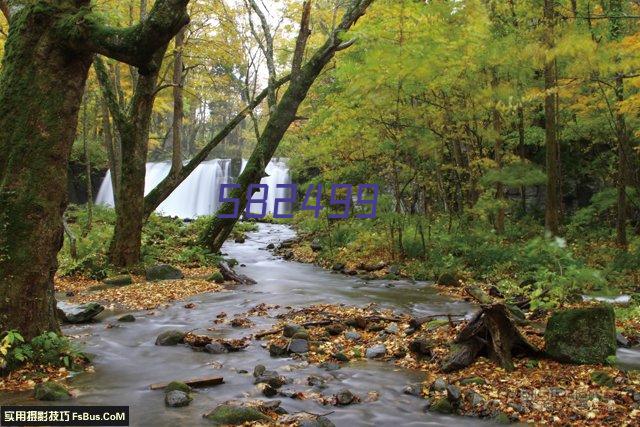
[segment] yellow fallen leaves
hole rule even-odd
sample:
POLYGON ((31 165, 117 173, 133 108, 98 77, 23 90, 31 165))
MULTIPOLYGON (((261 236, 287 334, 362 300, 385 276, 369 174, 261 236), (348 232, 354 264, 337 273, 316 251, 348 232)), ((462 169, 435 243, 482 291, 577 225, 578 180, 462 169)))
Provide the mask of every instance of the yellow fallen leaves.
POLYGON ((62 367, 56 367, 49 365, 36 365, 28 363, 21 368, 11 372, 6 376, 0 378, 0 391, 5 392, 13 392, 30 390, 34 388, 38 383, 55 380, 61 380, 66 378, 70 375, 66 368, 62 367))
POLYGON ((70 298, 70 302, 77 303, 85 303, 95 301, 104 301, 117 304, 127 308, 140 310, 145 309, 153 309, 177 300, 180 300, 190 296, 206 292, 217 292, 224 289, 221 285, 201 279, 182 279, 176 280, 153 282, 148 282, 119 287, 115 287, 89 293, 84 293, 70 298))

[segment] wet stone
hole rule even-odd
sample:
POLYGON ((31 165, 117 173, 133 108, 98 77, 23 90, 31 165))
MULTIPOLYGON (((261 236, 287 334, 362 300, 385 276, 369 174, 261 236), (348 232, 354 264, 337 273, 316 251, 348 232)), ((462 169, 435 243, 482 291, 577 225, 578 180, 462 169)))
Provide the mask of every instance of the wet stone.
POLYGON ((253 375, 254 377, 258 377, 264 374, 266 370, 265 366, 263 365, 256 365, 254 368, 253 375))
POLYGON ((367 349, 365 354, 366 358, 370 358, 368 359, 383 357, 386 353, 386 348, 383 344, 379 344, 374 346, 367 349))
POLYGON ((228 350, 224 345, 214 341, 210 343, 205 346, 204 351, 211 354, 223 354, 228 353, 228 350))
POLYGON ((171 407, 183 407, 187 406, 191 403, 192 399, 188 394, 182 391, 177 390, 173 390, 165 394, 165 405, 171 407))
POLYGON ((165 346, 174 346, 182 342, 186 334, 180 331, 174 330, 170 330, 161 333, 157 338, 154 345, 165 346))
POLYGON ((309 351, 309 348, 308 341, 304 339, 292 339, 289 345, 289 350, 290 352, 300 354, 305 353, 309 351))
POLYGON ((337 405, 345 406, 351 404, 355 399, 355 397, 351 391, 347 389, 341 389, 335 396, 337 405))
POLYGON ((348 331, 344 333, 344 335, 347 340, 354 341, 358 341, 362 338, 361 334, 355 331, 348 331))
POLYGON ((406 385, 403 389, 403 393, 409 395, 413 396, 420 397, 421 395, 422 388, 420 384, 408 384, 410 385, 406 385))
POLYGON ((439 392, 447 390, 447 385, 448 385, 446 381, 442 378, 437 378, 431 385, 429 390, 439 392))

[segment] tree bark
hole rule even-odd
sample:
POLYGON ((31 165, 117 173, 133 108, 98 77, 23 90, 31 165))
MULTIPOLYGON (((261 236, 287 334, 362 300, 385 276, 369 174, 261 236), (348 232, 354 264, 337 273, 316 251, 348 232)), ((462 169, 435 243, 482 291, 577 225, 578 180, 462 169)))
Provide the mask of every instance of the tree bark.
POLYGON ((187 21, 186 0, 158 0, 147 22, 128 29, 117 29, 104 26, 88 7, 88 1, 69 2, 65 1, 37 2, 14 0, 10 9, 9 30, 0 76, 0 331, 17 329, 27 340, 46 331, 59 332, 54 293, 53 280, 57 267, 57 254, 63 242, 63 214, 67 204, 67 166, 72 145, 75 138, 79 110, 87 76, 93 54, 98 51, 138 64, 157 43, 164 44, 187 21))
POLYGON ((179 31, 175 38, 174 64, 173 69, 173 107, 172 130, 172 163, 171 174, 177 174, 182 167, 182 129, 184 102, 183 101, 183 58, 182 50, 184 45, 185 27, 179 31))

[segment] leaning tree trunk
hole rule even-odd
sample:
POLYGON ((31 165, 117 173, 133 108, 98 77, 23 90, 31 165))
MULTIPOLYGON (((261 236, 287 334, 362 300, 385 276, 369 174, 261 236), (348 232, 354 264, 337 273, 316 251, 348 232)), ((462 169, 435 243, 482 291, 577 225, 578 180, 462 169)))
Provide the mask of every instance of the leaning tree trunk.
POLYGON ((72 55, 62 46, 54 30, 56 15, 33 7, 26 6, 12 17, 0 77, 0 331, 17 329, 28 339, 44 331, 60 331, 56 318, 53 280, 57 265, 56 257, 63 241, 62 217, 67 204, 66 184, 68 159, 75 135, 78 113, 91 60, 91 53, 79 53, 72 55))
POLYGON ((122 29, 104 26, 100 17, 91 12, 88 0, 33 2, 25 0, 13 0, 1 10, 9 20, 9 30, 0 76, 0 331, 16 329, 29 339, 45 331, 59 331, 54 294, 53 280, 57 267, 57 254, 63 242, 63 216, 67 203, 67 166, 76 131, 78 113, 90 64, 95 52, 144 68, 154 52, 168 41, 188 20, 186 9, 187 0, 157 0, 148 20, 131 28, 122 29))

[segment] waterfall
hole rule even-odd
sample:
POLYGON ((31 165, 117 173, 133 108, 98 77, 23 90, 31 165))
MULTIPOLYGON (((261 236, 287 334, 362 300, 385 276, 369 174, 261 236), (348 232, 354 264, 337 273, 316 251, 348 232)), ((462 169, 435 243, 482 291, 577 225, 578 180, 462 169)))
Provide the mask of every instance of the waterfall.
MULTIPOLYGON (((181 218, 194 218, 200 216, 214 214, 220 205, 219 199, 220 185, 226 183, 234 182, 235 178, 230 176, 231 159, 216 159, 202 162, 155 211, 161 215, 174 216, 181 218)), ((288 197, 288 192, 282 189, 276 190, 276 184, 286 184, 291 183, 290 173, 285 161, 276 159, 268 164, 265 171, 269 176, 262 178, 261 183, 269 185, 269 192, 267 200, 267 213, 273 213, 276 197, 288 197)), ((145 196, 170 173, 171 162, 150 162, 146 165, 145 196)), ((114 198, 111 180, 111 174, 109 170, 101 184, 95 203, 114 207, 114 198)), ((250 210, 254 212, 260 212, 260 208, 256 205, 250 210)), ((242 160, 242 170, 246 166, 246 161, 242 160)), ((287 213, 291 206, 285 206, 285 210, 287 213)), ((258 199, 260 193, 256 193, 254 199, 258 199)))

